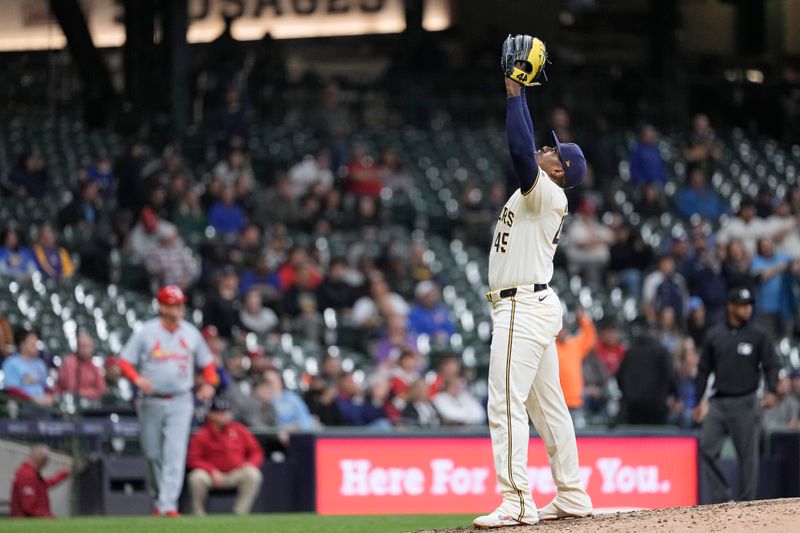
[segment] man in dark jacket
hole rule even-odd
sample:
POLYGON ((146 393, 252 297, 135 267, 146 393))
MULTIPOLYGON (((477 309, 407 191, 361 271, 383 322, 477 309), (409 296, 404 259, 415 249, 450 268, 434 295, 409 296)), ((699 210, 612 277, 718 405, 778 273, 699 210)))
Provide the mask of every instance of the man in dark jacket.
POLYGON ((630 424, 665 424, 668 413, 667 400, 674 390, 673 363, 670 355, 650 332, 645 332, 634 339, 623 359, 617 374, 617 381, 622 394, 622 403, 626 422, 630 424))
POLYGON ((80 187, 71 202, 61 209, 58 215, 58 219, 59 225, 63 227, 72 226, 79 226, 83 230, 92 229, 98 221, 100 208, 98 199, 99 195, 98 185, 92 181, 86 181, 81 183, 80 187))
POLYGON ((761 327, 751 322, 754 298, 750 288, 736 288, 729 291, 726 320, 709 329, 702 351, 698 368, 696 387, 696 406, 693 411, 694 422, 702 423, 700 447, 704 462, 704 470, 710 482, 713 503, 727 501, 730 497, 730 491, 721 470, 719 461, 725 437, 730 434, 739 459, 739 495, 742 500, 755 500, 758 486, 758 443, 760 408, 756 395, 762 371, 765 378, 767 391, 761 403, 765 408, 774 405, 780 367, 770 338, 761 327), (702 402, 711 372, 715 374, 714 393, 708 405, 702 402))
POLYGON ((48 490, 62 481, 70 475, 69 470, 63 470, 51 477, 45 479, 41 473, 49 459, 49 448, 44 445, 35 445, 31 450, 28 458, 17 470, 14 477, 11 494, 10 511, 12 517, 53 517, 48 496, 48 490))
POLYGON ((341 412, 338 405, 337 398, 338 392, 336 384, 333 380, 322 375, 318 375, 313 377, 308 390, 303 396, 305 402, 309 409, 310 414, 316 417, 323 426, 340 426, 347 425, 348 421, 344 417, 341 412))
POLYGON ((354 287, 345 281, 347 273, 348 265, 344 258, 335 258, 330 261, 329 273, 326 279, 317 289, 317 299, 319 308, 323 310, 329 308, 337 310, 352 307, 356 299, 357 293, 354 287))
POLYGON ((216 327, 221 337, 228 339, 232 338, 233 330, 239 323, 239 316, 240 302, 238 298, 238 277, 234 268, 227 264, 219 272, 217 278, 217 287, 207 299, 203 311, 205 325, 212 325, 216 327))

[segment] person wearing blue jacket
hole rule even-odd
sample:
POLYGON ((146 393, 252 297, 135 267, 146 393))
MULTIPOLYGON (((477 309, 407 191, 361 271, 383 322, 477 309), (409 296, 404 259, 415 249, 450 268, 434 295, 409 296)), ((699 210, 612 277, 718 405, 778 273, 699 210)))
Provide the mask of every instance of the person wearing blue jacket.
POLYGON ((434 282, 427 280, 416 284, 415 295, 417 304, 412 307, 408 317, 409 331, 416 334, 426 334, 433 338, 447 340, 455 331, 451 315, 446 306, 440 302, 440 290, 434 282))
POLYGON ((662 187, 666 184, 667 176, 665 165, 657 145, 657 131, 652 125, 646 124, 641 129, 639 141, 629 155, 629 166, 631 179, 631 183, 638 185, 642 185, 652 183, 662 187))

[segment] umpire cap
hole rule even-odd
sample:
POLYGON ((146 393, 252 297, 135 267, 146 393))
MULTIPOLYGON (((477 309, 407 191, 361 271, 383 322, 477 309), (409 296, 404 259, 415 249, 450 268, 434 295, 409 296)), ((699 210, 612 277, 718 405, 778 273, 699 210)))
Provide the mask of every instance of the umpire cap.
POLYGON ((754 298, 751 290, 745 287, 740 287, 738 288, 734 288, 729 291, 727 297, 727 302, 730 304, 741 305, 754 304, 754 298))
POLYGON ((176 285, 168 285, 159 289, 156 297, 158 302, 163 305, 177 305, 186 302, 186 296, 180 287, 176 285))
POLYGON ((222 398, 214 397, 211 404, 210 411, 212 412, 216 411, 218 412, 225 411, 229 411, 231 407, 229 402, 222 398))

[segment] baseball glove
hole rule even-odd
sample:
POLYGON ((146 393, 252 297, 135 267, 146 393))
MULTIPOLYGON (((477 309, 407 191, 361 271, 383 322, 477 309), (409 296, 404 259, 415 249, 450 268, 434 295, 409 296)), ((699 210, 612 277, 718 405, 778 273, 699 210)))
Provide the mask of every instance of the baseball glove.
POLYGON ((541 85, 535 81, 540 72, 547 81, 544 71, 544 67, 547 60, 547 52, 544 44, 540 39, 526 35, 520 35, 512 36, 510 33, 502 45, 501 67, 506 77, 526 86, 541 85), (525 64, 517 65, 518 61, 525 64))

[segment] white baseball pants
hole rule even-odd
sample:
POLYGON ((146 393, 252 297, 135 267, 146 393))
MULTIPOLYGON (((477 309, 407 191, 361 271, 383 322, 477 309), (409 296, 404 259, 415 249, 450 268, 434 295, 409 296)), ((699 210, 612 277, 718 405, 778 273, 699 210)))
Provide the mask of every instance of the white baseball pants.
POLYGON ((156 508, 162 513, 177 510, 178 500, 183 486, 188 443, 194 407, 192 392, 185 392, 168 399, 144 397, 140 400, 138 415, 141 428, 141 445, 149 467, 149 477, 154 494, 156 508))
POLYGON ((537 509, 532 499, 527 472, 529 436, 528 416, 544 442, 557 492, 553 502, 561 511, 583 515, 592 509, 591 499, 581 485, 576 440, 573 426, 560 384, 555 338, 562 325, 562 307, 557 295, 550 288, 534 293, 531 287, 519 287, 516 295, 493 303, 493 332, 488 381, 488 415, 496 473, 503 500, 498 510, 521 521, 537 519, 537 509))

